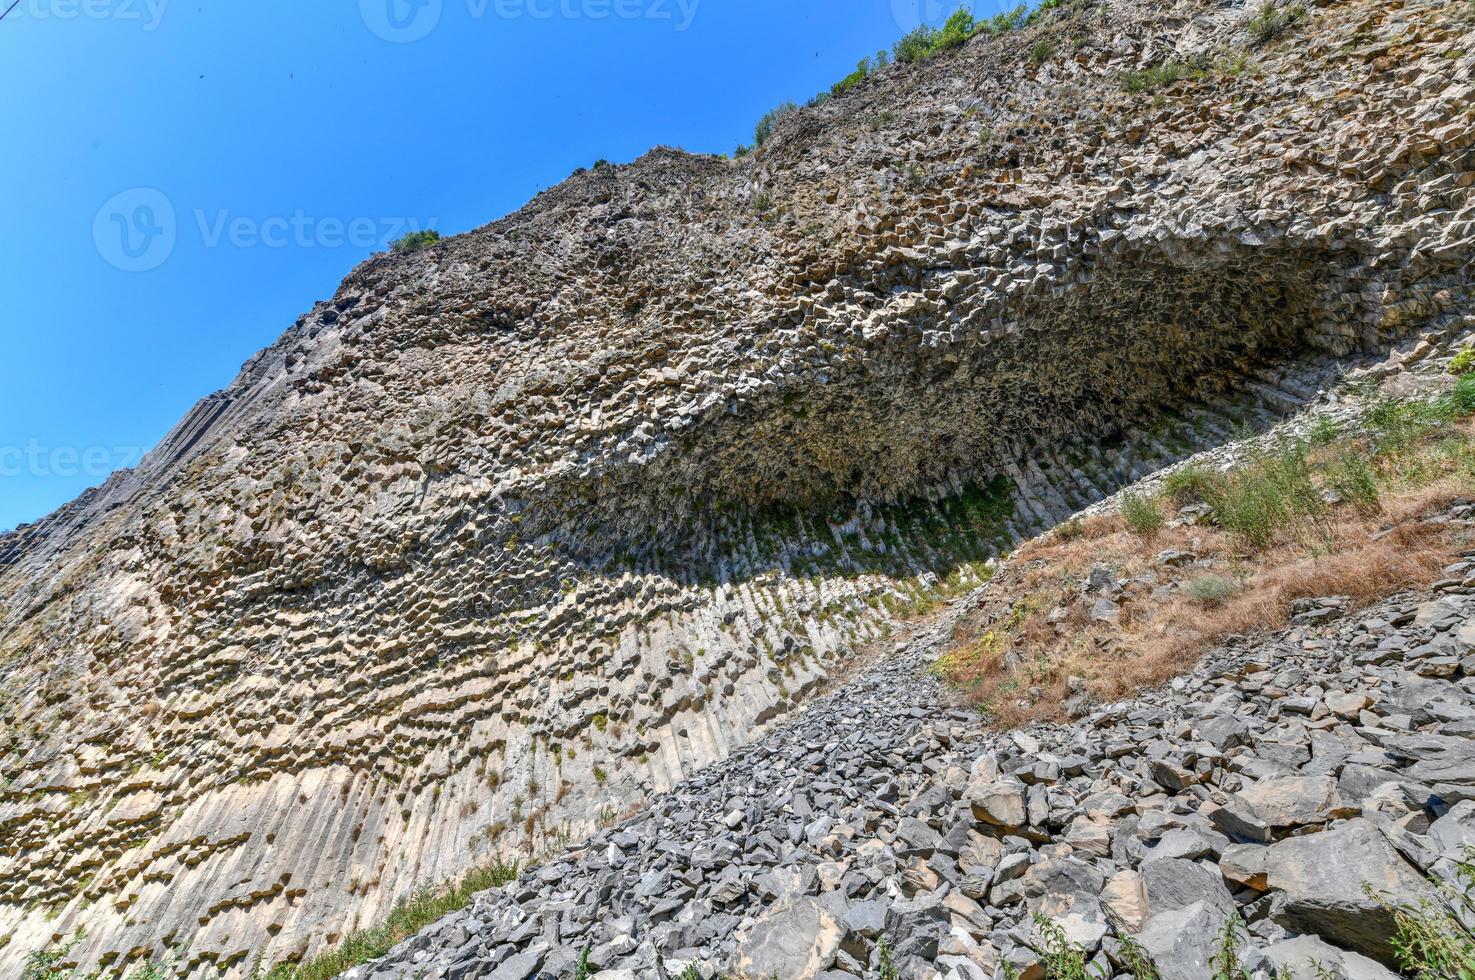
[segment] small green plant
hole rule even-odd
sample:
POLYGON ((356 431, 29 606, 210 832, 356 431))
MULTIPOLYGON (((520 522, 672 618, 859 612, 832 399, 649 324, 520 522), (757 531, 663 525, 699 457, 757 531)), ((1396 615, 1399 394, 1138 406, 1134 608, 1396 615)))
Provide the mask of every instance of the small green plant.
POLYGON ((32 951, 27 957, 23 965, 20 980, 67 980, 72 972, 62 970, 61 965, 83 938, 83 934, 79 929, 65 945, 53 949, 32 951))
POLYGON ((1156 498, 1129 492, 1123 495, 1121 503, 1121 513, 1129 528, 1136 534, 1145 538, 1151 538, 1161 530, 1165 522, 1164 516, 1156 498))
POLYGON ((1188 581, 1183 587, 1183 594, 1195 603, 1206 606, 1216 606, 1221 604, 1237 592, 1240 585, 1233 579, 1225 576, 1207 575, 1188 581))
POLYGON ((1416 906, 1405 904, 1390 904, 1385 896, 1378 896, 1369 884, 1364 888, 1370 896, 1381 901, 1393 912, 1397 931, 1391 945, 1402 971, 1421 980, 1475 980, 1475 933, 1467 924, 1475 914, 1475 848, 1465 844, 1464 859, 1455 863, 1455 882, 1431 881, 1440 897, 1437 902, 1425 899, 1416 906))
POLYGON ((1206 59, 1199 58, 1186 60, 1176 59, 1138 71, 1127 72, 1122 78, 1123 88, 1130 93, 1137 94, 1155 90, 1185 79, 1200 79, 1207 76, 1209 67, 1206 59))
POLYGON ((590 963, 591 946, 586 944, 581 953, 575 967, 574 980, 589 980, 593 975, 594 971, 590 963))
POLYGON ((1077 516, 1072 516, 1057 526, 1056 533, 1061 542, 1069 542, 1078 540, 1085 534, 1084 521, 1077 516))
POLYGON ((1050 58, 1057 51, 1054 43, 1047 39, 1040 39, 1032 45, 1029 56, 1032 64, 1038 66, 1050 58))
POLYGON ((900 973, 894 962, 892 954, 887 940, 884 936, 879 939, 877 950, 878 960, 878 980, 900 980, 900 973))
POLYGON ((1320 416, 1315 419, 1308 432, 1307 439, 1311 446, 1316 447, 1329 445, 1338 441, 1342 436, 1342 427, 1338 422, 1327 416, 1320 416))
POLYGON ((1312 481, 1306 444, 1290 441, 1255 453, 1248 463, 1208 487, 1207 502, 1217 523, 1252 547, 1262 548, 1280 531, 1305 520, 1318 518, 1326 508, 1320 492, 1312 481))
POLYGON ((1230 914, 1216 942, 1216 950, 1209 965, 1214 969, 1213 980, 1252 980, 1251 975, 1240 963, 1239 951, 1244 942, 1244 923, 1238 914, 1230 914))
POLYGON ((1033 919, 1039 939, 1035 950, 1041 956, 1045 980, 1105 980, 1111 975, 1088 965, 1088 954, 1084 947, 1071 941, 1059 923, 1043 915, 1036 914, 1033 919))
POLYGON ((829 95, 833 97, 837 97, 859 86, 888 64, 890 59, 888 53, 884 50, 877 53, 874 59, 869 57, 860 60, 855 71, 838 82, 831 88, 829 95))
POLYGON ((1325 480, 1327 488, 1336 494, 1339 499, 1365 514, 1374 514, 1380 510, 1380 494, 1376 475, 1365 455, 1351 448, 1343 451, 1326 469, 1325 480))
POLYGON ((1180 507, 1203 502, 1207 491, 1213 484, 1214 478, 1208 470, 1198 465, 1190 465, 1169 473, 1163 480, 1161 486, 1162 494, 1176 506, 1180 507))
POLYGON ((1305 8, 1299 3, 1283 6, 1272 0, 1267 0, 1246 24, 1246 30, 1252 44, 1261 45, 1281 36, 1290 29, 1305 20, 1307 13, 1305 8))
POLYGON ((1134 980, 1162 980, 1161 973, 1152 961, 1149 953, 1137 940, 1123 931, 1118 943, 1117 956, 1134 980))
POLYGON ((126 976, 126 980, 168 980, 173 973, 172 966, 169 962, 161 964, 151 962, 137 967, 126 976))
POLYGON ((1466 344, 1461 349, 1452 359, 1448 369, 1452 375, 1462 376, 1475 370, 1475 345, 1466 344))
POLYGON ((755 148, 763 146, 772 135, 775 128, 779 121, 789 114, 797 110, 798 106, 792 102, 785 102, 764 115, 755 126, 754 139, 755 148))
POLYGON ((1023 5, 986 21, 978 21, 965 4, 952 14, 940 30, 924 24, 904 36, 893 48, 893 56, 897 62, 916 62, 959 47, 978 34, 994 35, 1023 26, 1029 19, 1029 9, 1023 5))
POLYGON ((393 252, 401 254, 417 252, 427 248, 442 240, 439 232, 433 229, 425 229, 411 232, 393 242, 391 248, 393 252))
POLYGON ((1475 414, 1475 375, 1464 375, 1458 380, 1454 388, 1446 397, 1450 407, 1451 414, 1457 418, 1463 418, 1475 414))
MULTIPOLYGON (((331 980, 350 968, 386 954, 394 945, 414 934, 426 925, 468 905, 475 894, 516 880, 521 872, 521 863, 498 861, 474 870, 453 886, 423 889, 396 905, 382 924, 352 933, 336 947, 301 965, 281 964, 266 972, 262 980, 331 980)), ((53 980, 43 976, 37 980, 53 980)))

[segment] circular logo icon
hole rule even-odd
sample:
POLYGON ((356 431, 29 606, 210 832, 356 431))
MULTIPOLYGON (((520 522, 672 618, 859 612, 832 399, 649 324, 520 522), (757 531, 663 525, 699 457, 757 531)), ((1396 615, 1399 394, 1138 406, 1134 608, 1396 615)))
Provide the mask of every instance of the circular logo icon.
POLYGON ((101 257, 110 264, 124 272, 143 272, 152 270, 163 264, 171 255, 177 241, 177 227, 175 211, 171 201, 159 190, 148 188, 135 188, 116 195, 101 207, 95 216, 93 231, 95 245, 101 257))
POLYGON ((940 28, 959 7, 957 3, 946 0, 891 0, 892 11, 897 26, 904 32, 909 32, 921 26, 940 28))
POLYGON ((443 0, 359 0, 361 16, 367 27, 381 39, 395 43, 408 43, 420 40, 429 35, 437 26, 442 12, 443 0))

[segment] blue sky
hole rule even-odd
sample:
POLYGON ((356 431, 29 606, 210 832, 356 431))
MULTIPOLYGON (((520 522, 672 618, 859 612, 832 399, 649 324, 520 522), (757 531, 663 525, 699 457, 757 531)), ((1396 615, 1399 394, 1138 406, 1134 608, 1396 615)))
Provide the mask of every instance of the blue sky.
MULTIPOLYGON (((939 23, 953 6, 938 0, 253 0, 22 0, 0 24, 0 119, 10 149, 0 155, 0 529, 39 518, 154 444, 197 399, 229 383, 245 359, 274 339, 382 242, 415 225, 459 233, 492 220, 598 158, 627 162, 657 143, 722 153, 749 139, 757 117, 783 100, 803 101, 849 72, 860 57, 890 44, 922 16, 939 23)), ((992 14, 1000 4, 983 0, 974 11, 992 14)))

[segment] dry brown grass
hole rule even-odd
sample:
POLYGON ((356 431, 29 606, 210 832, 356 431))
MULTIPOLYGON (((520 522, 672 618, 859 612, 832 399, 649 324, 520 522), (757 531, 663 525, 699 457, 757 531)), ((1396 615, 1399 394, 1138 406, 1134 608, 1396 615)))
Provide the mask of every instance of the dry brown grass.
POLYGON ((1359 608, 1403 590, 1429 586, 1470 544, 1462 532, 1428 520, 1446 512, 1453 501, 1473 488, 1470 473, 1445 467, 1428 485, 1385 490, 1380 513, 1370 514, 1350 506, 1331 508, 1311 524, 1287 528, 1258 550, 1212 525, 1165 527, 1146 538, 1131 533, 1120 516, 1096 517, 1026 545, 998 572, 981 612, 954 629, 954 647, 935 670, 1003 727, 1067 719, 1074 705, 1117 700, 1162 683, 1192 667, 1204 653, 1233 636, 1274 630, 1287 625, 1295 599, 1345 595, 1359 608), (1132 580, 1121 597, 1119 623, 1093 622, 1090 614, 1096 595, 1082 595, 1082 586, 1094 566, 1112 567, 1116 578, 1132 580), (1191 553, 1210 567, 1180 567, 1157 562, 1156 555, 1169 550, 1191 553), (1192 581, 1209 576, 1227 581, 1196 589, 1192 581))

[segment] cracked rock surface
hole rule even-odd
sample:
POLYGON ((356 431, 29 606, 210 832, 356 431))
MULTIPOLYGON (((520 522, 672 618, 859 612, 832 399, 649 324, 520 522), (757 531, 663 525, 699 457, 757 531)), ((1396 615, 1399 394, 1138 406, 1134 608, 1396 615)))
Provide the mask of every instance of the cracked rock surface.
MULTIPOLYGON (((1358 357, 1411 356, 1469 326, 1475 168, 1475 16, 1464 1, 1316 5, 1292 36, 1250 48, 1241 4, 1104 0, 1063 5, 1031 27, 915 65, 894 65, 847 95, 785 117, 762 150, 735 162, 661 148, 628 165, 580 172, 509 217, 416 254, 374 257, 187 417, 144 462, 38 523, 0 536, 0 920, 0 973, 17 970, 26 953, 83 928, 79 962, 113 971, 177 948, 186 973, 243 975, 253 958, 299 960, 380 919, 416 887, 587 834, 750 743, 822 690, 842 659, 916 610, 973 588, 991 556, 1165 465, 1320 399, 1358 357), (1186 57, 1229 66, 1248 49, 1248 71, 1217 68, 1150 94, 1126 91, 1124 73, 1186 57), (1044 39, 1056 52, 1035 64, 1029 51, 1044 39)), ((815 925, 844 952, 850 929, 829 906, 801 905, 772 934, 815 925)))

